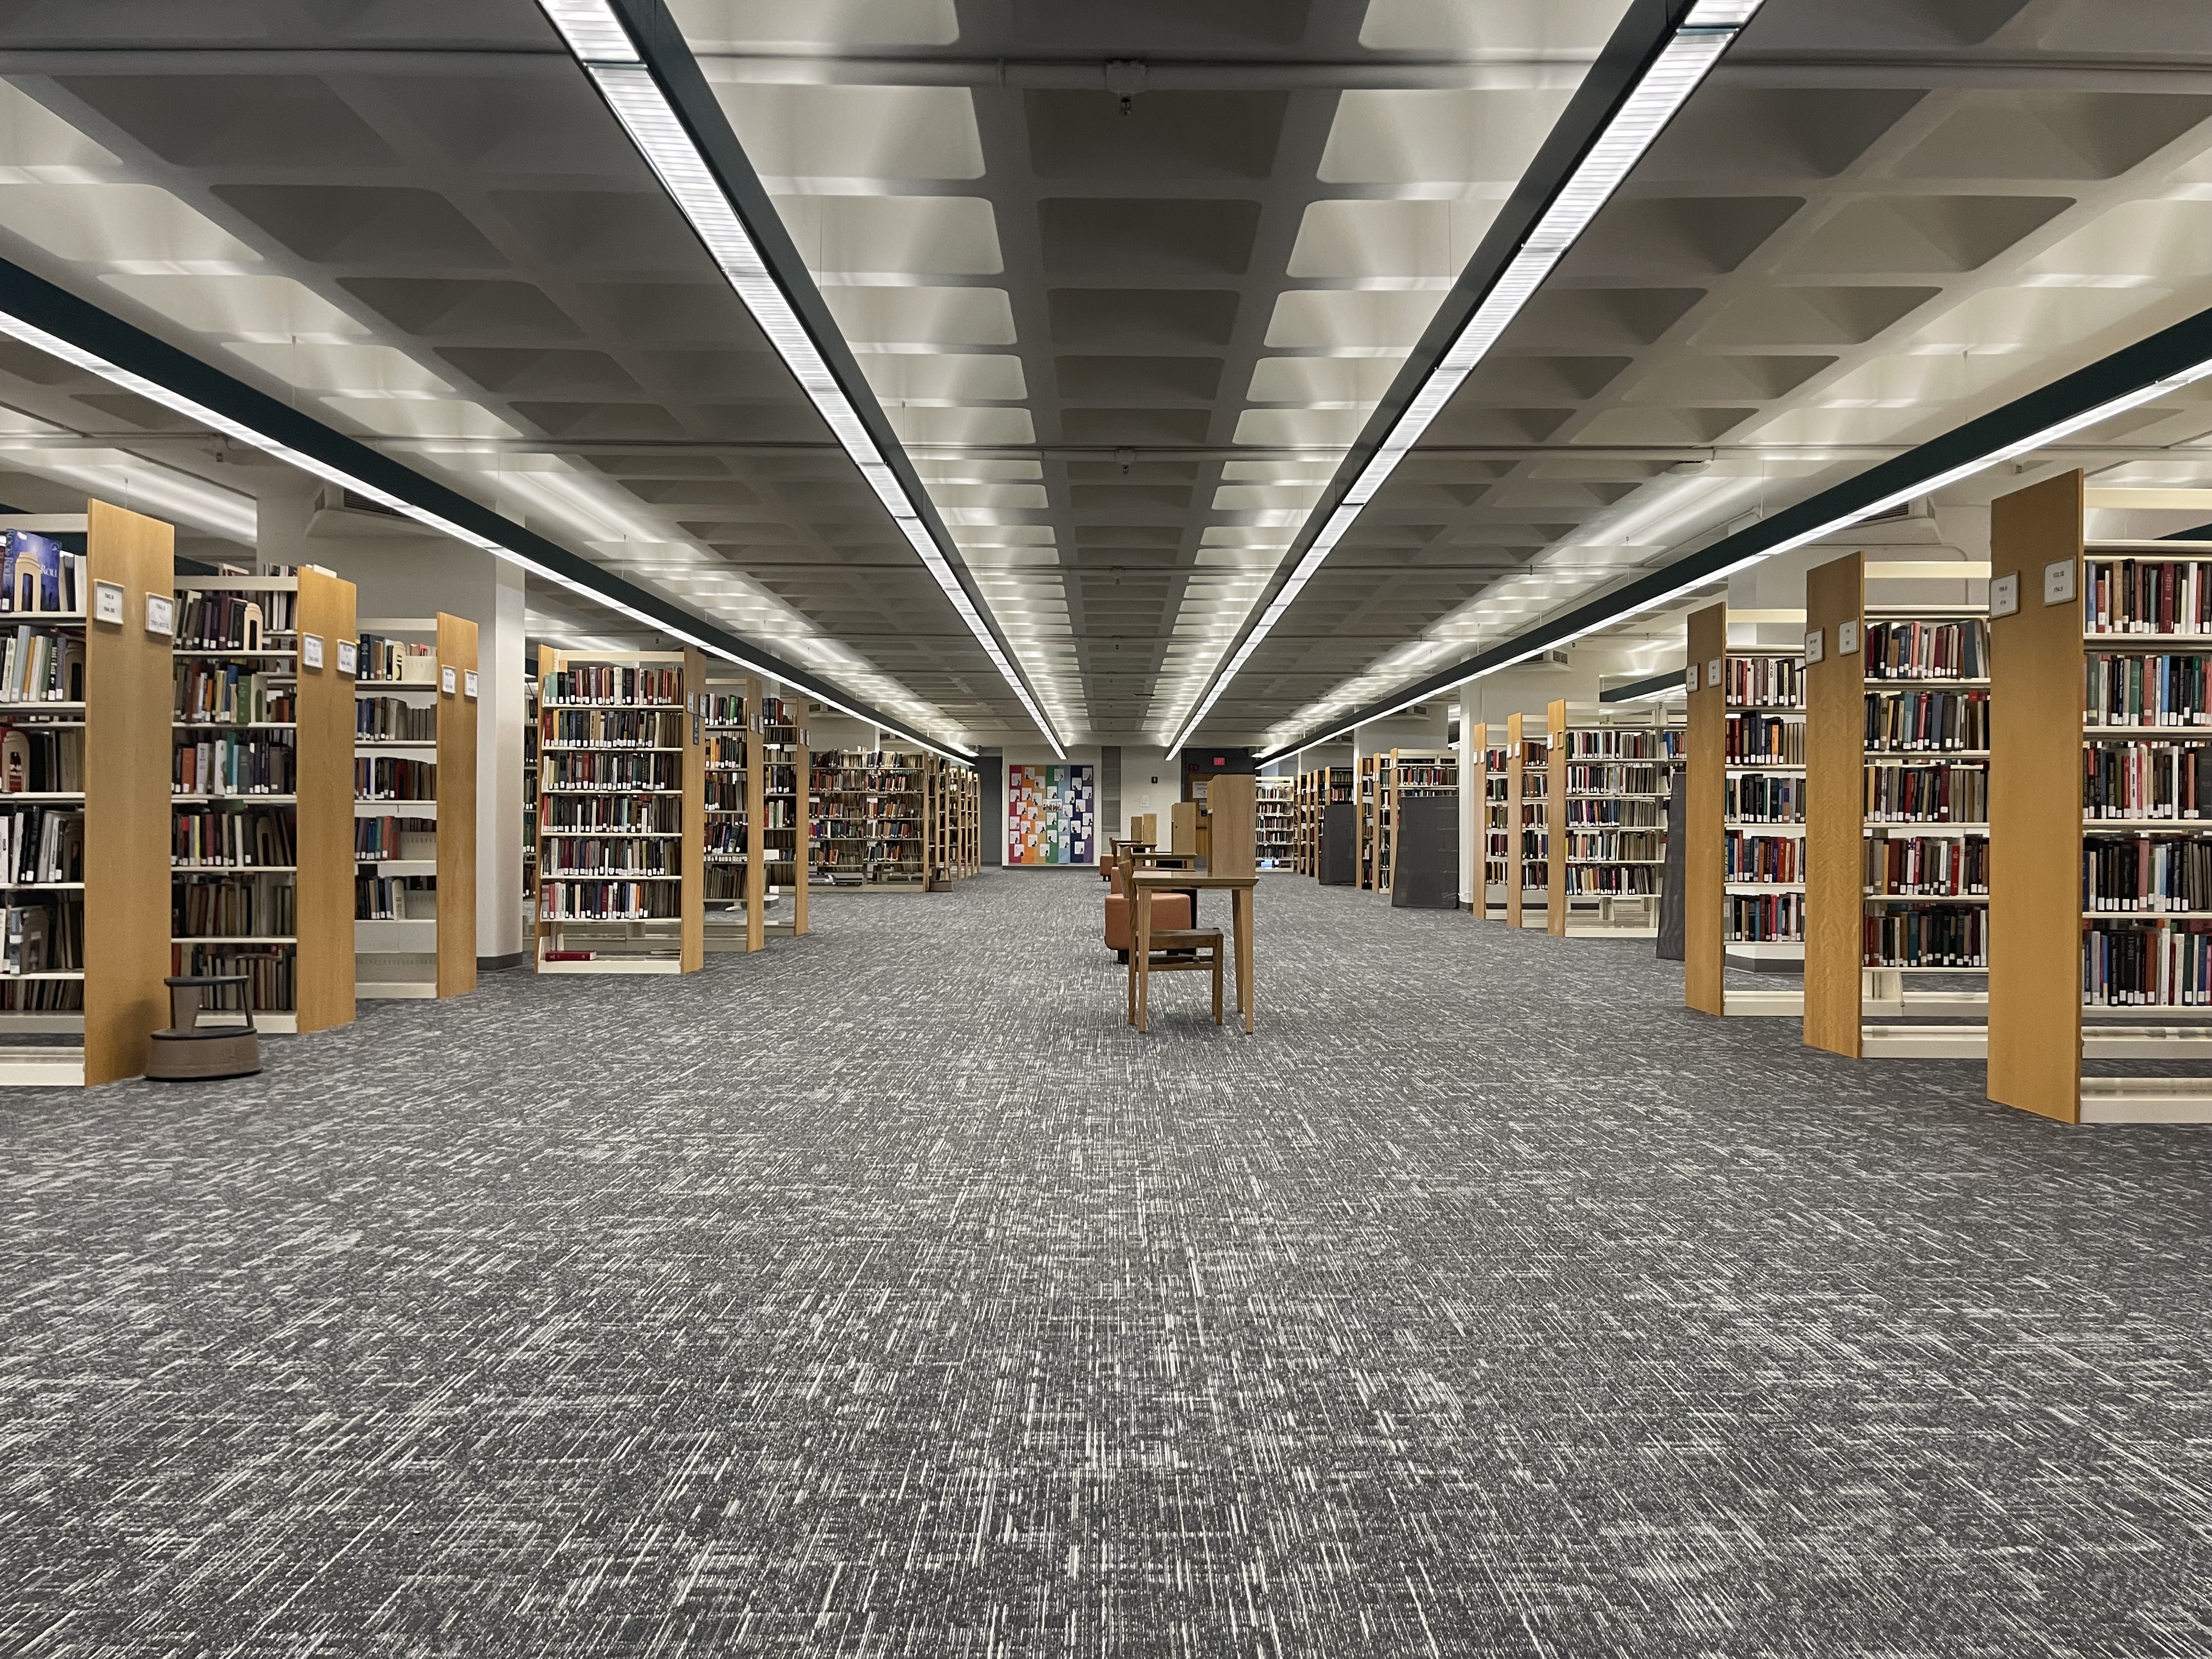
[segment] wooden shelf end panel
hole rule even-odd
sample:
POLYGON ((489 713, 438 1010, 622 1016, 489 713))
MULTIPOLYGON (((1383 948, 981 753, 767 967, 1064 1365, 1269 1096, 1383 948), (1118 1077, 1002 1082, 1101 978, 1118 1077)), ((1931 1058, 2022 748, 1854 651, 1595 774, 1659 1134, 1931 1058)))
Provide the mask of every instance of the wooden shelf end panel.
POLYGON ((1684 829, 1685 1006, 1715 1017, 1724 1014, 1724 890, 1725 692, 1710 670, 1716 660, 1725 658, 1727 648, 1727 607, 1724 602, 1692 614, 1686 624, 1687 658, 1698 674, 1697 689, 1689 694, 1684 829))
POLYGON ((2082 641, 2081 603, 2044 604, 2044 570, 2051 563, 2072 560, 2077 589, 2083 544, 2083 478, 2078 470, 2011 494, 1992 503, 1991 580, 2018 576, 2018 606, 2013 615, 1991 617, 1990 880, 1988 1097, 1994 1101, 2070 1123, 2080 1121, 2081 933, 2074 896, 2080 889, 2082 641))
POLYGON ((1863 621, 1864 554, 1856 551, 1807 573, 1806 623, 1808 641, 1817 634, 1820 660, 1807 664, 1807 828, 1805 838, 1806 934, 1802 1041, 1808 1045, 1850 1058, 1863 1057, 1863 905, 1862 896, 1864 708, 1864 651, 1843 649, 1844 636, 1863 621))

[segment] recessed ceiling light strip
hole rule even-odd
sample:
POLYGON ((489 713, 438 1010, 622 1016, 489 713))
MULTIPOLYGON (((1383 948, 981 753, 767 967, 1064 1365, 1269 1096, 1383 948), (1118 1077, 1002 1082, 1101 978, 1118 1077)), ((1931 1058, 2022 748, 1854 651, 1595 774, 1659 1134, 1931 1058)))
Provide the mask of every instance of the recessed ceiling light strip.
MULTIPOLYGON (((804 321, 661 80, 659 66, 640 47, 621 11, 608 0, 538 0, 539 4, 740 300, 1036 726, 1063 759, 1066 746, 1010 657, 1011 647, 969 592, 927 514, 921 492, 890 462, 854 402, 854 394, 826 361, 820 344, 804 321)), ((675 28, 655 2, 649 8, 647 33, 672 36, 675 28)))
POLYGON ((115 318, 9 261, 0 260, 0 332, 272 457, 568 589, 591 602, 722 659, 781 681, 810 697, 950 758, 972 762, 972 753, 921 736, 903 725, 847 700, 811 675, 759 652, 589 565, 575 555, 450 489, 115 318), (149 374, 114 361, 122 356, 166 366, 164 374, 149 374), (238 410, 258 412, 246 419, 213 405, 217 398, 238 410), (188 383, 202 393, 197 398, 179 385, 188 383), (82 343, 97 338, 103 350, 82 343))
POLYGON ((1741 531, 1501 644, 1438 672, 1382 702, 1356 711, 1317 736, 1305 735, 1268 750, 1265 757, 1340 738, 1357 728, 1651 611, 1762 562, 1838 534, 1875 515, 2039 450, 2212 376, 2212 310, 2207 310, 1741 531))
POLYGON ((1166 744, 1172 752, 1188 741, 1224 690, 1474 368, 1480 363, 1761 4, 1763 0, 1697 0, 1668 36, 1528 230, 1469 316, 1347 487, 1322 499, 1301 535, 1311 537, 1285 580, 1263 610, 1246 623, 1243 637, 1166 744))

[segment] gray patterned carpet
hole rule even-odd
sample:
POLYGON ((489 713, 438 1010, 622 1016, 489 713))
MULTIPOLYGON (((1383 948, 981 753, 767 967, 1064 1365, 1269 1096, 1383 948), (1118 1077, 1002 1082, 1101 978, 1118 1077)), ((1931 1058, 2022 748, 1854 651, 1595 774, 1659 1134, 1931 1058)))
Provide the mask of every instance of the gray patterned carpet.
POLYGON ((2212 1653, 2212 1135, 2187 1130, 2069 1131, 1985 1105, 1969 1063, 1854 1064, 1798 1048, 1787 1022, 1692 1018, 1648 942, 1558 941, 1279 877, 1261 890, 1261 1035, 1216 1031, 1197 975, 1163 981, 1153 1033, 1126 1030, 1093 879, 1045 872, 988 875, 948 896, 822 900, 817 935, 683 981, 495 978, 457 1003, 372 1005, 351 1030, 271 1045, 270 1071, 246 1084, 0 1096, 0 1650, 9 1656, 2179 1656, 2212 1653))

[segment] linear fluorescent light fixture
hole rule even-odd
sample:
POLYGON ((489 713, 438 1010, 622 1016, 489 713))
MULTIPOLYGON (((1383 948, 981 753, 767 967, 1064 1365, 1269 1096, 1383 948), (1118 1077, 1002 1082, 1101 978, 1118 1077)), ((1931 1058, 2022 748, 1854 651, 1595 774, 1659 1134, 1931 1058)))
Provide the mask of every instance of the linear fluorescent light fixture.
POLYGON ((904 483, 885 459, 848 395, 776 279, 750 233, 616 9, 606 0, 538 0, 546 15, 740 300, 1027 713, 1061 759, 1067 754, 1060 738, 963 585, 904 483))
MULTIPOLYGON (((1739 557, 1667 584, 1662 569, 1653 592, 1577 623, 1571 617, 1523 637, 1511 653, 1454 679, 1423 684, 1418 691, 1376 712, 1363 712, 1325 737, 1298 738, 1300 745, 1331 741, 1364 726, 1517 665, 1541 653, 1571 644, 1734 575, 1755 564, 1832 537, 1912 500, 1925 497, 1996 466, 2057 444, 2080 432, 2212 376, 2212 359, 2206 359, 2122 392, 1969 459, 1937 468, 1893 487, 1869 501, 1817 519, 1814 524, 1761 543, 1756 525, 1737 535, 1758 544, 1739 557)), ((1579 609, 1587 611, 1605 607, 1602 598, 1579 609)))
MULTIPOLYGON (((708 654, 782 682, 778 671, 585 584, 560 571, 221 412, 159 381, 122 367, 7 312, 0 311, 0 332, 301 470, 405 516, 431 530, 477 549, 570 590, 592 604, 623 615, 657 632, 679 639, 708 654)), ((804 694, 855 719, 864 719, 949 759, 971 763, 975 756, 883 722, 880 715, 854 711, 810 686, 804 694)))
POLYGON ((1211 688, 1166 746, 1173 753, 1188 742, 1227 687, 1459 387, 1486 356, 1760 6, 1764 0, 1698 0, 1678 24, 1490 286, 1476 309, 1398 416, 1370 459, 1322 525, 1289 577, 1215 677, 1211 688))

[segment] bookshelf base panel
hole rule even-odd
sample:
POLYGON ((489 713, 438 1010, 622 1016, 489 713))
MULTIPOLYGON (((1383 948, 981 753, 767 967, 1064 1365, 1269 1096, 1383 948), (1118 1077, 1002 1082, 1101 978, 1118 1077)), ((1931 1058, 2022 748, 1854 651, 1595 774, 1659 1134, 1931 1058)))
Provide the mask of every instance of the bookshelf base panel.
POLYGON ((2212 1124, 2212 1079, 2098 1078, 2081 1080, 2079 1121, 2084 1124, 2212 1124))
POLYGON ((69 1087, 85 1085, 85 1050, 81 1047, 56 1046, 48 1048, 27 1047, 0 1051, 0 1087, 69 1087))
POLYGON ((1986 1025, 1925 1026, 1869 1024, 1862 1027, 1860 1059, 1985 1058, 1988 1051, 1988 1029, 1986 1025))
POLYGON ((653 958, 636 957, 606 956, 583 960, 538 960, 536 971, 547 974, 626 974, 634 975, 662 974, 675 975, 686 971, 678 957, 653 958))
POLYGON ((1724 1017, 1773 1017, 1802 1018, 1803 1012, 1803 995, 1802 990, 1778 991, 1730 991, 1725 992, 1724 1017))
POLYGON ((434 981, 380 981, 365 979, 357 981, 356 999, 364 1000, 435 1000, 437 994, 434 981))

